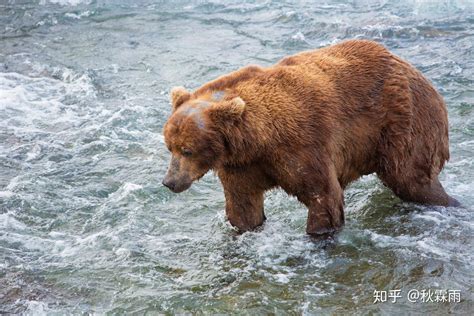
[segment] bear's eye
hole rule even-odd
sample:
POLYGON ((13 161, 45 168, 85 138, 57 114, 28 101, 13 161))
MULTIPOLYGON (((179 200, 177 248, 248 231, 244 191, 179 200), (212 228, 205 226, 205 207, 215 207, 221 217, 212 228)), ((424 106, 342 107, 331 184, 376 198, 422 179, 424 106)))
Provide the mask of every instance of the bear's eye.
POLYGON ((190 150, 186 148, 182 148, 181 151, 182 155, 186 157, 188 157, 192 156, 192 154, 191 150, 190 150))

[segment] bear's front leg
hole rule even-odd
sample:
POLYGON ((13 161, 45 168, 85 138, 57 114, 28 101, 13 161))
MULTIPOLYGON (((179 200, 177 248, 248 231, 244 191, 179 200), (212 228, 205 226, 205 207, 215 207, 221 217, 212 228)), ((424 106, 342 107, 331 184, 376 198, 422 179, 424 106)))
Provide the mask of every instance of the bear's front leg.
POLYGON ((240 232, 250 231, 262 225, 265 219, 264 210, 264 192, 240 192, 233 190, 230 191, 225 189, 226 207, 226 214, 228 219, 233 226, 238 228, 240 232))
POLYGON ((313 235, 317 236, 329 234, 340 230, 344 223, 344 210, 343 212, 344 202, 343 191, 334 173, 321 178, 310 180, 314 183, 309 183, 312 188, 317 188, 317 190, 307 192, 298 195, 298 199, 306 205, 308 209, 307 227, 306 231, 309 235, 313 235))
POLYGON ((260 166, 251 164, 244 167, 234 168, 222 168, 217 172, 223 186, 226 200, 226 215, 231 224, 239 229, 239 231, 243 232, 252 230, 262 225, 265 219, 264 210, 264 192, 274 186, 274 182, 262 171, 264 169, 260 166))
POLYGON ((330 195, 316 195, 309 203, 305 203, 308 208, 308 215, 306 232, 311 235, 322 235, 332 233, 338 231, 344 223, 343 203, 341 198, 330 195))

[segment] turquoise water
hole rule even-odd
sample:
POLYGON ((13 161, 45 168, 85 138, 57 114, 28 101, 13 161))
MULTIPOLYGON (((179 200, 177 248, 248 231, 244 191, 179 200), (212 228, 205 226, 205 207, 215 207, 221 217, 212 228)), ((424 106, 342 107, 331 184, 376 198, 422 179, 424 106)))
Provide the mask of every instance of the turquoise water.
POLYGON ((95 313, 205 313, 341 315, 356 314, 473 314, 474 165, 474 87, 473 83, 474 5, 473 1, 323 1, 316 4, 309 1, 116 1, 61 0, 21 1, 0 1, 0 312, 36 314, 95 313), (261 231, 237 235, 225 220, 223 191, 212 172, 183 194, 175 195, 160 184, 170 159, 160 131, 170 112, 168 89, 181 84, 192 89, 218 76, 248 64, 271 65, 283 56, 351 38, 370 38, 380 42, 419 68, 444 95, 450 113, 451 158, 440 178, 448 192, 464 204, 465 208, 424 207, 401 202, 372 175, 353 183, 345 194, 347 224, 334 243, 313 242, 305 234, 306 209, 281 191, 268 192, 265 205, 268 220, 261 231), (460 302, 409 302, 406 294, 411 290, 460 290, 460 302), (374 303, 374 290, 402 290, 397 302, 374 303))

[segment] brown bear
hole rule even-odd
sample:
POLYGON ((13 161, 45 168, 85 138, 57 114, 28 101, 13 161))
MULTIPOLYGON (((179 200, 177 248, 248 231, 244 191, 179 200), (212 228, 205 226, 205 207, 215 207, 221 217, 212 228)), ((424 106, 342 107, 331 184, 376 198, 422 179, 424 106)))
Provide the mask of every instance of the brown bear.
POLYGON ((226 213, 230 223, 241 231, 252 230, 264 222, 264 192, 278 186, 295 197, 308 208, 307 233, 316 235, 329 233, 340 229, 344 222, 343 205, 343 190, 352 181, 375 172, 385 185, 403 200, 425 204, 448 206, 459 203, 447 195, 437 177, 449 157, 447 111, 441 96, 421 73, 405 61, 391 53, 381 45, 368 40, 350 40, 331 46, 287 57, 270 67, 249 66, 209 82, 192 93, 179 86, 171 91, 172 114, 164 126, 165 143, 172 154, 171 163, 162 184, 177 193, 186 190, 196 180, 212 169, 216 172, 223 185, 226 201, 226 213))

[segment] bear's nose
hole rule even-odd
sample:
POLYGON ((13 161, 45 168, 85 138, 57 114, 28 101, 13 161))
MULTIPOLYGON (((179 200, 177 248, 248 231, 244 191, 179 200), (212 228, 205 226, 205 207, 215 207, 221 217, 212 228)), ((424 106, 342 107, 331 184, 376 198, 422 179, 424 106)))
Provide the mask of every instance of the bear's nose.
POLYGON ((165 178, 162 182, 162 184, 168 188, 172 191, 174 191, 176 184, 174 181, 169 180, 165 178))

